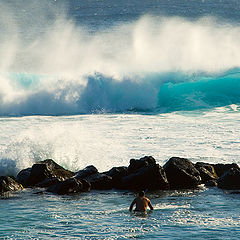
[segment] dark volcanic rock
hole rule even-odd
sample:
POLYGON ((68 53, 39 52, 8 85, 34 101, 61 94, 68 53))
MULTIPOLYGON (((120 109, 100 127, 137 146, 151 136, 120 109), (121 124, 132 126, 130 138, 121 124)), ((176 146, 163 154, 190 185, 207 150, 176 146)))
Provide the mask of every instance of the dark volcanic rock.
POLYGON ((56 177, 52 178, 48 178, 41 182, 35 185, 37 187, 43 188, 47 188, 51 186, 52 185, 59 183, 61 181, 56 177))
POLYGON ((85 178, 85 180, 89 182, 91 185, 91 189, 100 190, 112 189, 113 187, 112 177, 109 176, 105 174, 101 173, 95 173, 85 178))
POLYGON ((30 176, 31 172, 31 168, 26 168, 28 169, 24 169, 19 172, 17 176, 17 181, 23 185, 23 186, 27 186, 27 182, 30 176))
POLYGON ((126 167, 113 167, 112 169, 106 172, 103 173, 106 174, 106 175, 111 177, 112 179, 112 184, 113 188, 119 188, 119 187, 121 184, 122 178, 126 176, 127 176, 128 172, 128 168, 126 167))
POLYGON ((7 192, 12 192, 21 190, 22 188, 21 184, 20 184, 12 178, 8 176, 0 176, 0 194, 3 194, 7 192))
POLYGON ((58 180, 62 181, 67 179, 73 176, 75 174, 74 173, 65 169, 50 159, 46 159, 48 160, 41 161, 33 165, 30 172, 29 176, 28 177, 29 169, 24 170, 19 173, 17 177, 19 179, 23 179, 22 183, 26 186, 34 186, 48 179, 54 178, 58 178, 58 180), (26 177, 25 179, 23 176, 24 174, 26 177))
POLYGON ((213 165, 218 177, 220 177, 227 171, 232 168, 238 168, 239 170, 239 166, 235 163, 231 163, 233 164, 211 164, 213 165))
MULTIPOLYGON (((147 189, 152 190, 164 190, 169 188, 168 180, 167 180, 165 172, 162 167, 158 164, 154 163, 148 164, 146 166, 141 163, 137 166, 141 165, 143 167, 139 168, 133 168, 136 169, 133 173, 131 169, 132 173, 127 176, 123 177, 121 183, 120 188, 124 189, 143 190, 147 189)), ((132 163, 131 161, 130 166, 132 163)))
POLYGON ((87 192, 91 190, 91 184, 87 181, 83 179, 82 181, 81 179, 82 187, 82 192, 87 192))
POLYGON ((145 157, 138 159, 140 160, 135 159, 131 159, 130 162, 130 164, 128 168, 128 173, 133 173, 137 171, 137 170, 141 168, 146 167, 152 164, 156 164, 156 163, 155 159, 151 156, 145 156, 145 157))
POLYGON ((83 186, 82 182, 74 178, 69 178, 69 179, 62 181, 60 181, 56 184, 51 186, 46 190, 49 192, 50 192, 61 195, 70 194, 78 193, 83 192, 83 186))
POLYGON ((114 186, 113 185, 112 177, 103 173, 99 173, 97 169, 97 168, 92 165, 85 167, 84 169, 77 172, 74 177, 80 181, 85 180, 90 183, 91 187, 91 189, 96 189, 101 190, 106 189, 110 189, 114 186))
POLYGON ((92 165, 88 166, 82 170, 79 171, 75 173, 74 177, 78 179, 84 179, 89 176, 94 174, 98 173, 98 172, 97 168, 92 165))
POLYGON ((201 184, 201 179, 199 171, 195 168, 194 164, 189 160, 184 158, 174 157, 172 157, 163 167, 166 173, 170 186, 171 189, 176 189, 193 188, 201 184))
POLYGON ((231 190, 240 189, 240 169, 237 167, 233 168, 232 168, 227 171, 219 178, 217 184, 218 182, 218 187, 223 189, 227 189, 231 190))
POLYGON ((204 184, 212 180, 217 180, 218 178, 218 177, 213 166, 210 164, 201 162, 197 162, 195 165, 196 168, 199 172, 202 180, 202 184, 203 182, 204 184))
POLYGON ((217 187, 217 180, 210 180, 206 182, 205 181, 205 186, 210 187, 217 187))

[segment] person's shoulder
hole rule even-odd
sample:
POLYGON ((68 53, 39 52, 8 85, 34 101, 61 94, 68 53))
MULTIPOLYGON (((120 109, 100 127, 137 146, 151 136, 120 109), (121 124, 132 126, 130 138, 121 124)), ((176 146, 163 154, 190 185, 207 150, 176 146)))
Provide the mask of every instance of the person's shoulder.
POLYGON ((149 202, 150 202, 150 199, 146 197, 145 196, 145 200, 149 202))

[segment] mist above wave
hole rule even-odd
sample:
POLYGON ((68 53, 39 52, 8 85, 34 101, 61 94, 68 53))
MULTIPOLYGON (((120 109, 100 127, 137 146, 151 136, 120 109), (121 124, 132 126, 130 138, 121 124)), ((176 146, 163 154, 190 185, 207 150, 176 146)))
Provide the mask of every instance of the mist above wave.
MULTIPOLYGON (((189 109, 195 109, 199 107, 215 106, 240 103, 237 96, 233 97, 231 91, 220 92, 221 86, 234 83, 227 78, 218 81, 218 77, 227 70, 239 67, 240 57, 239 41, 240 37, 240 26, 220 22, 213 18, 207 17, 191 21, 180 17, 142 16, 139 20, 129 23, 123 23, 94 33, 84 25, 76 24, 73 19, 66 18, 64 13, 57 11, 49 5, 48 13, 41 7, 39 11, 42 15, 37 26, 29 26, 24 13, 18 14, 18 18, 14 18, 16 10, 7 5, 2 5, 0 29, 2 33, 0 47, 0 115, 31 115, 35 114, 50 115, 77 114, 103 111, 110 112, 122 112, 131 110, 150 111, 165 109, 172 100, 171 95, 178 93, 174 100, 175 107, 168 110, 184 110, 184 101, 191 105, 189 109), (228 100, 219 103, 212 101, 210 96, 213 91, 205 88, 207 81, 211 81, 220 95, 228 100), (177 84, 186 82, 184 90, 180 90, 182 85, 177 84), (182 107, 178 107, 177 101, 183 101, 182 107), (193 86, 192 82, 200 82, 193 86), (194 96, 192 102, 190 96, 194 96), (7 22, 8 28, 4 27, 7 22)), ((34 19, 33 8, 28 7, 28 11, 37 24, 39 15, 34 19)), ((238 86, 238 75, 234 75, 234 82, 238 86)))

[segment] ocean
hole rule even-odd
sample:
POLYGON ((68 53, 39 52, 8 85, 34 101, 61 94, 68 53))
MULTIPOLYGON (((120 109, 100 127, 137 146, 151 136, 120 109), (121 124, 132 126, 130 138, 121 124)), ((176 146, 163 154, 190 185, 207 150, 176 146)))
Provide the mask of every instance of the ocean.
MULTIPOLYGON (((131 0, 40 0, 0 0, 0 176, 10 175, 16 176, 19 171, 32 166, 35 162, 50 158, 68 170, 77 171, 93 164, 101 173, 115 166, 128 166, 131 158, 137 159, 146 156, 153 156, 161 166, 174 156, 187 158, 193 162, 222 163, 240 163, 240 44, 240 4, 238 0, 131 0)), ((147 196, 151 199, 154 210, 145 214, 132 214, 127 209, 137 193, 123 190, 94 191, 68 196, 59 196, 47 193, 36 194, 40 189, 28 189, 0 198, 0 239, 224 239, 240 239, 240 195, 216 188, 201 187, 197 189, 147 192, 147 196)))

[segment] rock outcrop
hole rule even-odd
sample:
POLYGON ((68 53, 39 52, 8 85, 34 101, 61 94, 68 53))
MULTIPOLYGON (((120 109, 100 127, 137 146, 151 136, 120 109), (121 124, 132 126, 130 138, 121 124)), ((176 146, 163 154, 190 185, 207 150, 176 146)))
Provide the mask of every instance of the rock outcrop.
POLYGON ((168 161, 163 167, 166 173, 167 178, 169 182, 171 190, 172 189, 176 189, 193 188, 197 187, 202 182, 199 171, 195 168, 194 164, 189 160, 184 158, 175 157, 171 157, 168 161))
POLYGON ((0 194, 5 194, 3 193, 9 192, 20 191, 22 188, 21 184, 19 184, 16 180, 9 176, 0 176, 0 194))
POLYGON ((116 188, 121 188, 122 180, 122 178, 128 175, 128 168, 126 167, 113 167, 113 168, 106 172, 104 172, 104 174, 112 178, 112 187, 118 189, 116 188))
POLYGON ((217 186, 224 189, 240 189, 240 169, 238 165, 234 163, 230 164, 212 164, 201 162, 194 164, 189 160, 185 158, 173 157, 169 159, 163 167, 156 163, 156 160, 151 156, 146 156, 139 159, 131 159, 128 167, 114 167, 108 171, 99 173, 96 167, 91 165, 75 173, 65 169, 50 159, 38 162, 31 167, 20 171, 17 177, 17 182, 7 177, 1 177, 1 184, 0 192, 13 191, 21 189, 21 184, 26 187, 35 187, 46 188, 48 192, 59 194, 73 194, 92 190, 90 189, 103 190, 111 189, 138 190, 155 190, 182 189, 195 188, 202 183, 210 187, 217 186))
POLYGON ((97 168, 92 165, 90 165, 81 170, 75 173, 74 177, 77 179, 84 179, 94 174, 97 174, 98 172, 97 168))
POLYGON ((26 187, 27 186, 27 182, 31 173, 31 169, 33 168, 26 168, 28 169, 24 169, 19 172, 16 178, 18 182, 22 184, 22 186, 26 187))
POLYGON ((217 184, 219 188, 231 190, 240 189, 240 169, 238 167, 235 167, 231 168, 227 171, 218 179, 217 184))
POLYGON ((29 170, 29 168, 22 171, 18 174, 17 178, 22 185, 26 187, 31 187, 35 186, 48 179, 56 178, 61 181, 65 180, 73 176, 75 174, 74 173, 70 171, 65 169, 56 163, 51 159, 46 159, 48 160, 41 161, 35 164, 29 170))
POLYGON ((49 192, 50 192, 61 195, 72 194, 80 193, 81 192, 90 191, 91 186, 88 182, 84 180, 80 181, 78 179, 74 178, 69 178, 69 179, 62 181, 57 181, 59 182, 55 184, 50 186, 47 190, 49 192))
POLYGON ((197 162, 195 165, 196 169, 199 171, 202 181, 203 184, 209 183, 210 185, 210 182, 216 181, 218 179, 218 175, 217 175, 214 167, 210 164, 202 162, 197 162))
POLYGON ((146 167, 141 168, 130 174, 122 178, 120 188, 132 190, 147 190, 145 189, 152 190, 164 190, 169 189, 169 184, 164 171, 162 167, 158 164, 153 164, 146 167))
POLYGON ((112 177, 109 176, 105 174, 101 173, 95 173, 85 178, 85 180, 89 182, 91 184, 91 188, 95 190, 105 190, 112 189, 113 187, 112 177))
POLYGON ((85 180, 90 183, 91 187, 91 189, 100 190, 112 189, 113 185, 112 184, 112 177, 109 176, 103 173, 99 173, 97 169, 97 168, 92 165, 91 165, 89 166, 88 166, 82 170, 78 171, 74 176, 75 178, 81 181, 81 180, 85 180))
POLYGON ((230 169, 233 168, 239 168, 239 166, 235 163, 229 164, 225 164, 220 163, 216 164, 212 164, 212 165, 214 168, 218 177, 220 177, 226 172, 230 169))
POLYGON ((162 167, 158 164, 156 164, 156 162, 154 158, 150 156, 150 157, 147 156, 138 160, 132 159, 130 160, 130 164, 128 168, 128 175, 122 177, 121 182, 119 187, 124 189, 141 190, 149 189, 150 190, 162 190, 169 189, 169 184, 165 173, 162 167))

